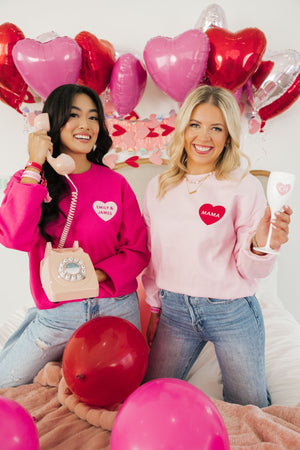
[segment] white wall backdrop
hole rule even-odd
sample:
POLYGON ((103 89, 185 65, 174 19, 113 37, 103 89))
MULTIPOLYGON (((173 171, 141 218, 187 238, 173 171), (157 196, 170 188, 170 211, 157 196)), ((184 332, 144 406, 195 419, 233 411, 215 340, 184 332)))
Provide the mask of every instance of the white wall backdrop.
MULTIPOLYGON (((35 0, 0 0, 0 23, 11 22, 20 28, 26 37, 34 39, 41 34, 54 31, 59 35, 74 38, 80 31, 89 31, 99 38, 108 40, 117 51, 129 51, 141 57, 147 41, 156 36, 174 37, 194 27, 202 11, 214 2, 190 0, 151 0, 147 1, 129 0, 90 0, 86 2, 75 0, 53 0, 49 2, 42 2, 35 0)), ((243 141, 244 151, 250 156, 253 169, 262 169, 291 171, 297 174, 296 188, 290 203, 294 210, 289 242, 284 246, 279 257, 279 269, 278 292, 287 309, 300 321, 300 295, 298 289, 298 261, 300 253, 300 141, 300 99, 280 115, 268 121, 263 132, 252 135, 248 133, 246 123, 243 132, 243 141)), ((228 30, 234 32, 250 27, 255 27, 264 32, 267 40, 267 51, 284 51, 288 49, 300 50, 300 0, 253 0, 249 1, 221 0, 216 3, 225 10, 228 30)), ((27 255, 0 247, 0 323, 7 315, 23 305, 32 304, 28 283, 27 255)), ((27 133, 24 118, 12 108, 0 102, 0 190, 5 179, 24 166, 27 159, 27 133)), ((139 105, 135 108, 142 118, 147 117, 152 113, 167 114, 176 104, 173 100, 161 92, 148 77, 147 88, 139 105)))

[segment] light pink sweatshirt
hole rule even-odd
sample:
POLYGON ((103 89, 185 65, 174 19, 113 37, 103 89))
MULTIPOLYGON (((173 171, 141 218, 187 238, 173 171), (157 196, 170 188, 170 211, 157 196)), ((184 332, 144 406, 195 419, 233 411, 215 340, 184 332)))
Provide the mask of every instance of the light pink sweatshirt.
MULTIPOLYGON (((157 199, 158 187, 158 176, 152 179, 147 186, 144 200, 143 211, 148 230, 148 244, 151 251, 151 261, 142 278, 147 297, 147 302, 153 306, 161 306, 160 289, 198 297, 208 297, 222 299, 230 299, 254 295, 257 284, 257 279, 269 275, 276 257, 272 255, 259 256, 250 252, 250 243, 266 207, 266 198, 261 184, 251 173, 242 179, 244 170, 238 169, 231 173, 232 180, 216 180, 214 173, 208 177, 194 194, 188 194, 197 184, 187 185, 186 178, 176 186, 170 189, 162 199, 157 199)), ((188 179, 193 182, 203 176, 189 175, 188 179)))
MULTIPOLYGON (((91 257, 94 267, 102 270, 108 275, 108 279, 99 284, 99 298, 122 296, 134 292, 138 286, 136 278, 148 263, 150 255, 147 249, 147 231, 134 193, 124 177, 108 168, 92 164, 91 169, 85 173, 69 175, 78 190, 78 199, 74 219, 64 247, 72 247, 75 240, 79 241, 79 245, 91 257)), ((20 179, 23 171, 19 171, 12 178, 8 184, 0 210, 0 241, 4 246, 18 250, 28 252, 30 268, 30 285, 32 294, 37 307, 41 309, 53 308, 62 303, 53 303, 49 301, 42 287, 40 277, 40 262, 44 256, 46 242, 39 232, 38 224, 41 216, 41 205, 46 194, 46 188, 39 184, 21 184, 20 179)), ((54 239, 53 247, 57 247, 66 219, 60 214, 57 220, 48 225, 46 230, 54 239)), ((69 210, 70 202, 70 195, 60 201, 60 209, 67 215, 69 210)))

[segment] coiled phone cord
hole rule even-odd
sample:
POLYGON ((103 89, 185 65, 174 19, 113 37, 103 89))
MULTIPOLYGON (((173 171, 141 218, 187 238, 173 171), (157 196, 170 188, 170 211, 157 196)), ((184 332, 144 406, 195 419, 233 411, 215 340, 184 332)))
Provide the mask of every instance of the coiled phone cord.
POLYGON ((71 192, 71 202, 68 214, 64 228, 58 245, 58 248, 63 248, 65 244, 71 225, 73 220, 76 208, 78 195, 78 190, 76 186, 72 181, 66 173, 65 176, 72 185, 73 186, 75 190, 71 192))

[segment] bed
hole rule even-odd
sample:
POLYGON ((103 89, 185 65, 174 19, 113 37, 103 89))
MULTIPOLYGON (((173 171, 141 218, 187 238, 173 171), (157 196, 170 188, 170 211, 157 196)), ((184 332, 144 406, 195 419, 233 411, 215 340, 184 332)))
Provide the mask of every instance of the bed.
MULTIPOLYGON (((208 395, 216 405, 223 418, 229 437, 231 448, 236 450, 244 448, 259 449, 300 449, 300 325, 284 306, 277 292, 278 268, 276 264, 271 274, 259 284, 257 296, 262 308, 266 331, 266 367, 267 381, 273 402, 272 406, 261 409, 251 405, 245 406, 229 404, 223 401, 222 392, 222 381, 220 371, 212 344, 207 344, 188 375, 188 381, 208 395)), ((0 390, 0 395, 15 400, 28 410, 34 419, 38 430, 41 450, 59 449, 80 450, 109 449, 110 435, 119 407, 109 410, 89 406, 77 400, 65 384, 60 362, 50 362, 39 373, 32 384, 0 390)), ((156 165, 144 162, 137 167, 131 167, 126 164, 120 164, 115 168, 126 177, 136 193, 139 203, 141 204, 147 182, 151 177, 165 169, 164 164, 156 165)), ((23 319, 26 311, 25 306, 1 322, 0 330, 0 347, 23 319)), ((149 311, 141 282, 138 291, 141 308, 142 332, 145 333, 149 311)), ((252 171, 265 186, 269 175, 268 171, 252 171)))

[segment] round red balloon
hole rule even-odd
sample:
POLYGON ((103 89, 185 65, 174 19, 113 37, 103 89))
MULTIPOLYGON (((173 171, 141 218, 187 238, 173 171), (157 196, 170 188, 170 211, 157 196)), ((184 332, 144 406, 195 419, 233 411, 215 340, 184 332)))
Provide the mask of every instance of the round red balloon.
POLYGON ((115 61, 115 54, 114 47, 108 41, 99 39, 94 35, 86 31, 81 31, 75 38, 76 41, 80 46, 82 50, 82 64, 79 79, 79 83, 95 90, 100 95, 105 89, 109 83, 111 74, 115 61))
POLYGON ((27 85, 18 71, 14 63, 12 55, 12 50, 14 46, 19 40, 23 40, 25 37, 22 31, 12 23, 7 22, 0 25, 0 100, 17 110, 23 101, 27 90, 27 85))
POLYGON ((85 323, 75 331, 68 342, 64 351, 62 363, 65 381, 72 392, 82 401, 94 406, 108 407, 124 401, 141 383, 146 372, 148 359, 148 349, 144 337, 136 327, 128 321, 117 317, 107 316, 93 319, 85 323))
POLYGON ((257 69, 261 62, 266 46, 266 39, 264 33, 256 28, 247 28, 236 33, 232 33, 222 28, 216 27, 207 29, 206 33, 210 42, 210 50, 206 73, 212 85, 224 87, 229 90, 234 91, 244 85, 257 69))

